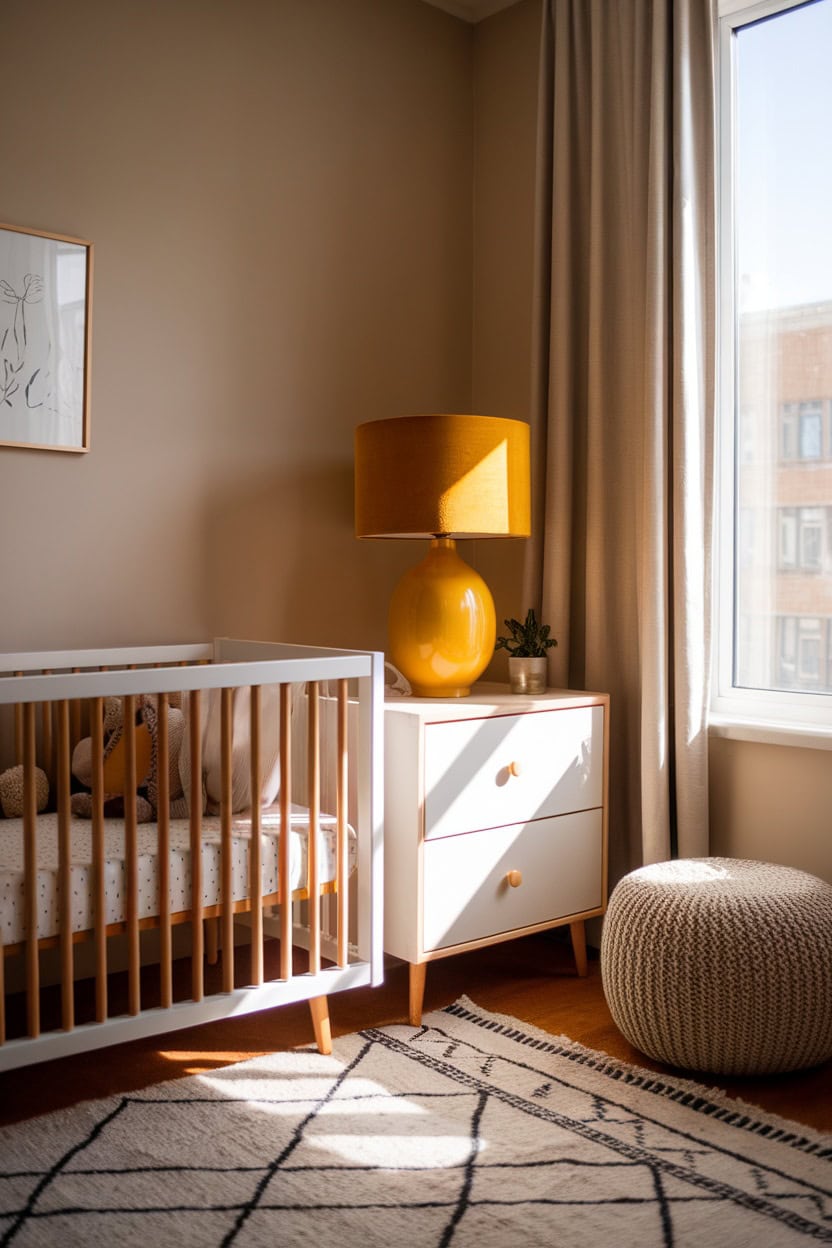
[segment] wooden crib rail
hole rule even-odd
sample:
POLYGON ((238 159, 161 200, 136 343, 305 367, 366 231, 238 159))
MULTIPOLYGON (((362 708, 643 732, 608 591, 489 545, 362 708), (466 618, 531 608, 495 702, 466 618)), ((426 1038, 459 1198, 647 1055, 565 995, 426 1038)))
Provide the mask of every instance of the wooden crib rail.
MULTIPOLYGON (((0 948, 0 1069, 146 1034, 295 1000, 310 999, 318 1039, 327 1032, 325 997, 328 992, 380 980, 380 923, 358 912, 356 932, 350 931, 350 776, 361 775, 357 865, 359 899, 378 881, 380 838, 379 789, 367 784, 379 762, 381 735, 382 655, 232 642, 213 646, 214 661, 206 664, 204 648, 183 665, 176 648, 166 648, 162 667, 118 665, 125 652, 107 655, 115 665, 83 671, 76 655, 14 656, 14 677, 0 676, 0 705, 14 706, 24 778, 23 830, 25 895, 23 944, 0 948), (205 700, 210 693, 220 705, 219 904, 204 903, 202 800, 191 801, 189 819, 190 900, 186 911, 171 907, 170 737, 167 716, 175 693, 187 709, 191 794, 202 795, 205 700), (262 851, 264 828, 258 801, 251 812, 247 897, 234 899, 234 841, 240 834, 232 808, 235 739, 234 695, 242 690, 250 700, 248 742, 251 794, 263 792, 263 688, 279 685, 279 834, 276 893, 264 896, 262 851), (158 730, 156 739, 158 888, 158 914, 140 918, 137 791, 141 782, 137 725, 143 695, 155 695, 158 730), (126 890, 123 921, 107 922, 107 818, 111 818, 104 772, 104 698, 122 698, 124 761, 123 837, 126 890), (73 792, 72 755, 82 730, 89 732, 92 757, 90 817, 93 928, 73 932, 71 814, 73 792), (38 815, 35 771, 49 762, 50 804, 57 821, 57 937, 38 937, 38 815), (85 938, 92 941, 95 993, 94 1022, 77 1021, 78 947, 85 938), (291 831, 293 798, 308 805, 307 877, 292 891, 291 831), (334 808, 334 880, 322 881, 318 834, 324 771, 334 808), (9 1037, 7 961, 23 958, 26 1034, 9 1037), (60 1028, 44 1025, 42 956, 57 945, 60 1028), (126 1013, 114 1016, 110 981, 112 940, 126 937, 126 1013), (174 987, 175 928, 190 925, 190 998, 174 987), (158 929, 158 982, 148 1003, 142 934, 158 929), (293 946, 298 943, 299 903, 303 908, 307 969, 293 967, 293 946), (293 706, 299 696, 305 705, 305 741, 294 741, 293 706), (306 758, 306 791, 293 794, 293 757, 306 758), (247 971, 238 957, 241 916, 246 917, 247 971), (357 691, 361 711, 356 738, 350 737, 351 706, 357 691), (217 954, 213 925, 220 934, 220 981, 208 971, 217 954), (280 945, 275 967, 266 952, 278 926, 280 945), (19 1046, 36 1041, 37 1056, 21 1056, 19 1046), (327 730, 322 726, 321 691, 326 689, 327 730), (275 906, 278 919, 264 921, 275 906)), ((145 663, 147 650, 129 653, 145 663)))

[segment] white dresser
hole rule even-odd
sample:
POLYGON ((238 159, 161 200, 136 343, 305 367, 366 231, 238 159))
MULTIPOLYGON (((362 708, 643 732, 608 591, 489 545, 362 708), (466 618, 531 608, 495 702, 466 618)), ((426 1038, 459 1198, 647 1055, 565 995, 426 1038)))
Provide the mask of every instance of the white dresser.
POLYGON ((426 967, 429 960, 568 923, 579 974, 586 974, 585 920, 603 913, 606 903, 607 775, 609 696, 562 690, 534 696, 513 695, 505 685, 479 684, 465 699, 389 697, 385 705, 385 951, 410 963, 410 1020, 415 1026, 421 1019, 426 967))

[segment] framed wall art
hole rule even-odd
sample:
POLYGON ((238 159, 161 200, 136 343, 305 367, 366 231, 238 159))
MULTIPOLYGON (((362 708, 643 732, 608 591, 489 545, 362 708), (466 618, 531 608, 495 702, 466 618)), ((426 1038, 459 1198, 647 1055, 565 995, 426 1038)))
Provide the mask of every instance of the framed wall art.
POLYGON ((91 316, 93 244, 84 240, 11 225, 0 225, 0 446, 85 453, 89 448, 89 424, 91 353, 91 316))

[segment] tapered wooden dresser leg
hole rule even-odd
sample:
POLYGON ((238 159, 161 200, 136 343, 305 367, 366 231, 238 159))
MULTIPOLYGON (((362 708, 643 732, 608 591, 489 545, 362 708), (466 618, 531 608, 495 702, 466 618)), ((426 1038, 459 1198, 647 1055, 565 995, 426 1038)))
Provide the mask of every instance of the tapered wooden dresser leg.
POLYGON ((578 921, 570 924, 570 933, 573 952, 578 976, 585 977, 588 972, 585 921, 578 921))
POLYGON ((417 964, 409 963, 409 1021, 411 1025, 417 1026, 421 1025, 421 1021, 427 966, 427 962, 417 964))

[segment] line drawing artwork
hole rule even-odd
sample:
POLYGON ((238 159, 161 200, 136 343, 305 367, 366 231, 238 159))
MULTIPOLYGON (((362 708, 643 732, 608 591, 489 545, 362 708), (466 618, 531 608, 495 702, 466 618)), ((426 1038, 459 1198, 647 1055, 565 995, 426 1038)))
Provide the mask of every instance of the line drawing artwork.
MULTIPOLYGON (((14 305, 14 316, 11 331, 12 340, 11 347, 17 359, 11 360, 7 355, 10 330, 8 326, 4 329, 0 348, 3 354, 3 364, 4 372, 0 400, 8 406, 12 407, 12 398, 20 389, 20 375, 26 363, 27 334, 26 325, 26 305, 40 302, 43 297, 43 279, 38 275, 27 273, 23 279, 23 290, 19 293, 4 279, 0 279, 0 297, 5 302, 14 305)), ((41 406, 29 402, 31 386, 41 369, 38 365, 27 381, 24 375, 26 406, 41 406)))
POLYGON ((0 444, 59 450, 87 450, 89 323, 89 274, 91 243, 0 225, 0 444))

